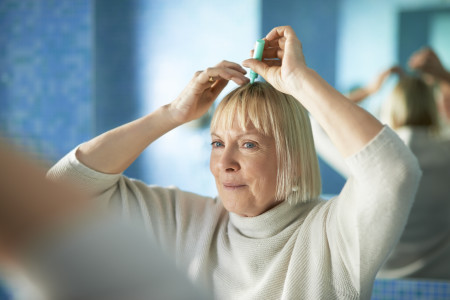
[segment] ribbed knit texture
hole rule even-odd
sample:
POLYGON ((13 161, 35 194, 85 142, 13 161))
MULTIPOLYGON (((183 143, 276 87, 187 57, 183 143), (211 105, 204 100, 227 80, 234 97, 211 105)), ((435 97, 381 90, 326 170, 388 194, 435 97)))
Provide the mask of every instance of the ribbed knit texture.
POLYGON ((49 178, 69 178, 96 195, 100 205, 120 210, 128 217, 142 219, 142 223, 157 240, 165 251, 173 255, 175 262, 199 285, 213 291, 217 299, 369 299, 375 275, 402 232, 414 197, 420 176, 420 170, 415 158, 401 140, 386 126, 364 149, 346 160, 352 174, 340 195, 328 201, 316 200, 306 204, 291 205, 285 202, 257 217, 242 217, 226 211, 218 198, 213 199, 172 188, 150 186, 119 174, 115 175, 102 174, 86 167, 75 158, 75 149, 55 165, 49 173, 49 178))

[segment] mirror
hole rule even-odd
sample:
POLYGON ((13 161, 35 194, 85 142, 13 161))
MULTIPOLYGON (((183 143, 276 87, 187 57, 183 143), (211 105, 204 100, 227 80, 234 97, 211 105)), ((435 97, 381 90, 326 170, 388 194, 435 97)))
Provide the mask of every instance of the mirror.
MULTIPOLYGON (((2 30, 0 37, 0 128, 3 133, 39 153, 47 160, 54 162, 77 145, 99 133, 144 114, 176 97, 195 71, 213 65, 223 59, 239 62, 247 58, 255 40, 266 34, 269 29, 280 24, 291 24, 303 42, 307 63, 341 92, 348 92, 353 86, 367 84, 379 72, 396 63, 404 66, 412 53, 427 44, 435 49, 446 68, 450 70, 450 1, 408 0, 388 1, 353 0, 297 1, 293 0, 273 1, 260 0, 242 1, 182 1, 176 4, 169 1, 127 1, 117 0, 43 1, 37 2, 6 0, 0 2, 0 22, 2 30)), ((183 127, 149 149, 129 171, 129 175, 163 186, 171 184, 203 194, 215 196, 215 183, 209 172, 209 132, 203 127, 199 130, 183 127), (180 138, 190 141, 185 145, 179 145, 180 138)), ((323 193, 329 195, 338 193, 346 180, 322 160, 323 193)), ((392 89, 395 82, 388 82, 379 93, 367 99, 363 106, 372 112, 376 111, 392 89)), ((448 234, 448 230, 438 232, 443 236, 448 234)))

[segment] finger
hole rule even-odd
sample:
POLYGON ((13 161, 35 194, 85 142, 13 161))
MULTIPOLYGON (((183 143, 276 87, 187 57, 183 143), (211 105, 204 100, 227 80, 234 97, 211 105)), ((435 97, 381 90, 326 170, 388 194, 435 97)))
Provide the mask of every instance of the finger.
POLYGON ((248 59, 244 61, 243 60, 242 65, 251 69, 260 75, 265 78, 265 76, 267 73, 269 66, 264 62, 259 61, 255 59, 248 59))
POLYGON ((238 84, 240 85, 244 84, 248 82, 248 78, 244 76, 244 75, 240 70, 236 70, 231 68, 223 67, 213 67, 207 69, 198 75, 197 79, 198 79, 200 83, 205 84, 212 84, 209 80, 211 77, 217 79, 221 78, 227 80, 232 80, 238 84))
POLYGON ((236 63, 224 60, 222 61, 215 66, 218 67, 224 67, 236 70, 237 71, 243 73, 241 74, 246 74, 247 72, 242 66, 236 63))
POLYGON ((278 47, 278 45, 279 37, 278 39, 270 40, 266 41, 267 48, 272 48, 276 47, 274 48, 278 47))
POLYGON ((275 66, 280 66, 282 65, 282 61, 278 59, 272 59, 268 60, 264 60, 264 63, 268 66, 270 67, 275 66))
POLYGON ((279 48, 268 48, 265 52, 264 50, 263 57, 261 58, 265 59, 269 58, 279 58, 278 54, 279 48))
POLYGON ((286 37, 283 37, 273 40, 267 42, 267 48, 280 48, 284 50, 287 39, 286 37))
MULTIPOLYGON (((277 51, 280 49, 274 48, 268 48, 263 51, 263 54, 262 59, 269 58, 278 58, 277 53, 277 51)), ((251 50, 250 53, 250 57, 253 57, 254 55, 254 50, 251 50)))
POLYGON ((279 38, 269 42, 269 46, 272 47, 276 47, 274 48, 278 47, 284 49, 287 38, 286 37, 282 37, 280 38, 279 38))
POLYGON ((211 92, 213 96, 213 99, 217 98, 217 97, 227 85, 229 81, 221 79, 222 80, 217 80, 211 87, 211 92))
POLYGON ((273 52, 274 54, 270 56, 264 58, 273 59, 282 59, 284 55, 284 51, 285 50, 277 48, 279 49, 274 49, 273 52))
POLYGON ((269 42, 270 44, 270 41, 276 40, 280 38, 285 37, 288 39, 293 38, 297 38, 297 37, 292 27, 288 26, 280 26, 272 29, 266 36, 266 38, 269 42))
MULTIPOLYGON (((269 48, 266 50, 264 50, 262 58, 263 60, 266 59, 282 59, 284 55, 284 50, 279 48, 269 48)), ((254 50, 252 50, 251 53, 251 57, 253 57, 254 50)))

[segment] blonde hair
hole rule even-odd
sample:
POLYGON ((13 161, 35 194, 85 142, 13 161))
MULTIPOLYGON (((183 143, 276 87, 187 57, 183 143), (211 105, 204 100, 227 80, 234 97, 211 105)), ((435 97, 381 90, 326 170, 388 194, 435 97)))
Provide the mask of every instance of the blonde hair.
POLYGON ((422 79, 414 77, 402 77, 394 89, 386 104, 384 113, 388 123, 394 130, 404 126, 423 126, 428 127, 431 129, 438 129, 438 117, 436 104, 432 88, 425 83, 422 79))
POLYGON ((314 145, 309 117, 303 106, 292 96, 279 92, 268 83, 256 82, 238 88, 229 93, 219 104, 213 116, 211 123, 211 131, 215 131, 220 126, 226 128, 231 128, 236 116, 240 127, 245 130, 250 122, 261 134, 273 137, 276 145, 277 161, 277 176, 276 199, 281 200, 285 199, 291 203, 306 202, 317 198, 321 191, 321 182, 318 161, 314 145))

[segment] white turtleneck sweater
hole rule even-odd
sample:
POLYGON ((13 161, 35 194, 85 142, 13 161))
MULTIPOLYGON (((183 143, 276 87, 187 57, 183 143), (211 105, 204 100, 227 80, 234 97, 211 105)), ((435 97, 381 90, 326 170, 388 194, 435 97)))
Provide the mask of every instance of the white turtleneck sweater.
POLYGON ((308 203, 293 205, 283 203, 256 217, 242 217, 225 210, 219 198, 204 197, 174 188, 165 188, 147 185, 119 174, 105 174, 94 171, 77 160, 74 150, 58 162, 49 173, 50 178, 69 178, 75 183, 97 195, 97 201, 106 207, 120 210, 124 215, 140 220, 165 251, 171 255, 178 266, 197 284, 213 292, 218 299, 369 299, 375 275, 402 232, 412 204, 421 173, 415 158, 393 131, 386 126, 366 147, 346 160, 351 175, 340 195, 328 201, 314 200, 308 203))

